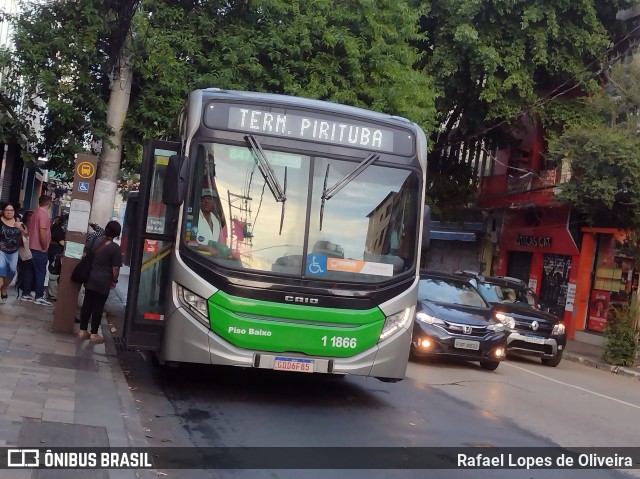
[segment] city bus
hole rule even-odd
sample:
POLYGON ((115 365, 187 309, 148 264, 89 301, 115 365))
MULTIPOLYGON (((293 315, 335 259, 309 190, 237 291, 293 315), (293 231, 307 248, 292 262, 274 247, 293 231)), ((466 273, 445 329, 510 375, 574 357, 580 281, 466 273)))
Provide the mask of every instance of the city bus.
POLYGON ((194 363, 344 376, 349 375, 371 376, 390 383, 405 378, 416 302, 423 222, 427 143, 422 129, 404 118, 333 103, 282 95, 214 89, 193 90, 179 118, 179 142, 152 140, 144 149, 135 219, 127 230, 131 264, 123 341, 127 346, 155 351, 161 364, 194 363))

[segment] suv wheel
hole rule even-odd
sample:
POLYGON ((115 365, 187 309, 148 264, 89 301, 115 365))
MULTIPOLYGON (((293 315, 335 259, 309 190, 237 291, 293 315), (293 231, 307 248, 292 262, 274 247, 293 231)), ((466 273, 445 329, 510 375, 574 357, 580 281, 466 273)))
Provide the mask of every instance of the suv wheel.
POLYGON ((550 358, 542 358, 541 361, 543 365, 551 367, 555 367, 558 366, 561 361, 563 355, 563 351, 559 350, 561 351, 557 351, 556 355, 554 357, 550 358))
POLYGON ((500 362, 492 360, 483 359, 481 360, 480 361, 480 367, 485 370, 492 371, 494 371, 499 366, 500 362))

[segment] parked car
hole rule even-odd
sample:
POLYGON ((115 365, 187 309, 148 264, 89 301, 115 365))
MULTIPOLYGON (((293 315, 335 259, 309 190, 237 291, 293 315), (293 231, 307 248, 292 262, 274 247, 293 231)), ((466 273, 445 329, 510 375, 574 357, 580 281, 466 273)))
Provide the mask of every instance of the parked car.
POLYGON ((470 361, 478 361, 483 369, 494 371, 505 357, 507 332, 504 324, 495 318, 489 304, 484 300, 470 280, 454 275, 432 272, 423 272, 420 276, 416 315, 414 323, 411 349, 413 356, 448 356, 470 361))
POLYGON ((542 364, 555 368, 561 362, 566 343, 566 336, 564 323, 556 316, 544 310, 537 297, 524 281, 516 278, 484 276, 480 274, 466 271, 458 271, 458 275, 474 281, 482 297, 493 306, 495 316, 503 322, 510 332, 507 341, 507 353, 533 355, 541 358, 542 364))

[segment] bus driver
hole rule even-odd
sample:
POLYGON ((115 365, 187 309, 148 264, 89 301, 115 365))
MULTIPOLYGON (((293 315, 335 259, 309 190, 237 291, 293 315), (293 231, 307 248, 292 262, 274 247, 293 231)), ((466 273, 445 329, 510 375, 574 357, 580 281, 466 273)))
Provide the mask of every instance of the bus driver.
POLYGON ((208 188, 203 188, 201 195, 201 202, 199 216, 197 238, 198 244, 208 246, 210 241, 218 242, 221 231, 221 223, 217 213, 216 204, 219 200, 218 193, 214 189, 208 188))

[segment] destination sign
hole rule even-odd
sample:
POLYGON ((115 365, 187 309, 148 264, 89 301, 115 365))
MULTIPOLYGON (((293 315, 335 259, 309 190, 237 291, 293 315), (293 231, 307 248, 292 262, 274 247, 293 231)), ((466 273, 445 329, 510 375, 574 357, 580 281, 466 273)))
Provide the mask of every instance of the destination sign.
POLYGON ((299 139, 386 152, 393 152, 395 131, 381 128, 375 125, 334 118, 333 120, 318 117, 289 113, 266 111, 257 108, 229 107, 228 129, 299 139))

